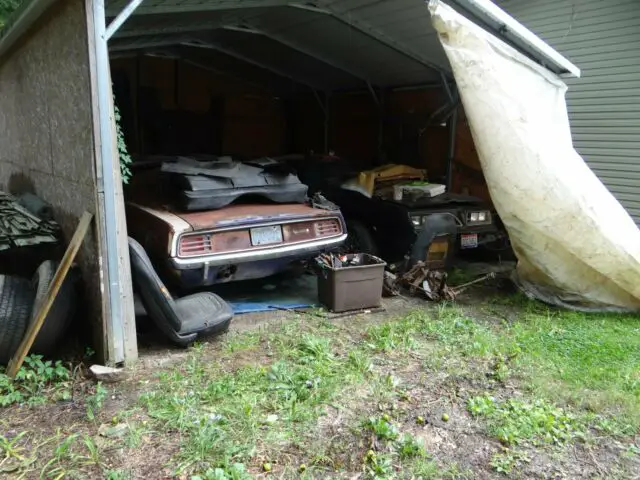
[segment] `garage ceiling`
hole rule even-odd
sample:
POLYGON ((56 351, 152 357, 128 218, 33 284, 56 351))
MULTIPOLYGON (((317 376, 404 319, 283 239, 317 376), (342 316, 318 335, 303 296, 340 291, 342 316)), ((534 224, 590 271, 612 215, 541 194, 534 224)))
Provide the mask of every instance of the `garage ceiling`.
MULTIPOLYGON (((324 91, 407 86, 438 83, 443 76, 451 77, 449 65, 431 22, 429 12, 424 0, 323 0, 295 2, 284 0, 145 0, 109 42, 112 55, 138 52, 173 55, 208 65, 227 74, 243 75, 241 70, 247 66, 262 70, 262 75, 324 91)), ((452 4, 475 21, 498 35, 505 33, 504 25, 488 25, 455 4, 460 0, 451 0, 452 4)), ((114 0, 107 3, 107 16, 113 18, 127 5, 127 0, 114 0)))

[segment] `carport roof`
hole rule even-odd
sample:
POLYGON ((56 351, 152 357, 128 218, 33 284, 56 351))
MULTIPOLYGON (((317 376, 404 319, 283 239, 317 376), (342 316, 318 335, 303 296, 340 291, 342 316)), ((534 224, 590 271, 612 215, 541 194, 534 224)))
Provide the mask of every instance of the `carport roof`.
MULTIPOLYGON (((324 91, 431 84, 451 75, 449 64, 431 23, 427 4, 422 0, 316 0, 312 1, 270 0, 144 0, 108 43, 112 55, 140 53, 178 56, 235 75, 246 75, 246 69, 260 70, 262 75, 324 91)), ((512 18, 488 0, 449 0, 450 4, 460 12, 559 75, 568 74, 579 75, 578 69, 512 18)), ((30 4, 0 37, 0 57, 40 6, 47 6, 52 0, 26 0, 30 4)), ((107 2, 106 16, 114 19, 128 4, 130 0, 112 0, 107 2)))

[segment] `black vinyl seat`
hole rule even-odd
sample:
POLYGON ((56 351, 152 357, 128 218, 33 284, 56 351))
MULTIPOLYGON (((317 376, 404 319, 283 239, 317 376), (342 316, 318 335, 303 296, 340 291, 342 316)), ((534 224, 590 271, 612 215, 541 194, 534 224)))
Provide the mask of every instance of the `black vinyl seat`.
POLYGON ((133 281, 148 315, 163 333, 179 346, 188 346, 199 337, 223 332, 227 330, 233 317, 232 309, 223 299, 211 292, 204 292, 191 295, 175 300, 157 274, 145 250, 136 240, 129 238, 129 248, 133 281))

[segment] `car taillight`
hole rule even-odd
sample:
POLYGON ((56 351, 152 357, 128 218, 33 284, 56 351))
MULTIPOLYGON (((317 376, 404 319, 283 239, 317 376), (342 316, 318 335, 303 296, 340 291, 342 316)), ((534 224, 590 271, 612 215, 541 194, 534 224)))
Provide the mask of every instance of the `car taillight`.
POLYGON ((179 248, 179 257, 191 257, 210 253, 212 249, 211 238, 209 235, 188 235, 180 237, 179 248))
POLYGON ((338 235, 340 234, 342 229, 340 222, 336 219, 329 219, 327 220, 316 221, 314 226, 315 228, 316 237, 326 237, 338 235))

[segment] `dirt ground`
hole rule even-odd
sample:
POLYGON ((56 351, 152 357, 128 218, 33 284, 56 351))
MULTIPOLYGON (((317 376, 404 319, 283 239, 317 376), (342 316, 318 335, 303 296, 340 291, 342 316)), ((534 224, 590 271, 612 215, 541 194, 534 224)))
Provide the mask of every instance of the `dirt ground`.
MULTIPOLYGON (((331 315, 278 312, 238 316, 228 334, 184 351, 161 345, 152 337, 142 337, 142 358, 120 383, 97 385, 79 373, 64 385, 73 395, 55 402, 56 385, 43 388, 41 405, 13 404, 0 410, 0 478, 62 478, 153 479, 176 478, 211 479, 272 478, 545 478, 640 478, 640 441, 635 423, 624 424, 626 411, 615 402, 594 405, 563 393, 588 391, 550 376, 543 380, 560 388, 540 389, 535 382, 542 370, 529 370, 538 353, 515 360, 511 337, 531 312, 531 306, 521 301, 494 301, 496 297, 512 295, 489 287, 477 288, 460 297, 454 305, 433 305, 419 299, 398 297, 384 300, 384 311, 332 319, 331 315), (490 408, 479 414, 470 406, 487 401, 490 408), (569 421, 557 423, 566 414, 569 421)), ((638 388, 635 383, 630 395, 619 398, 633 408, 638 388)))

